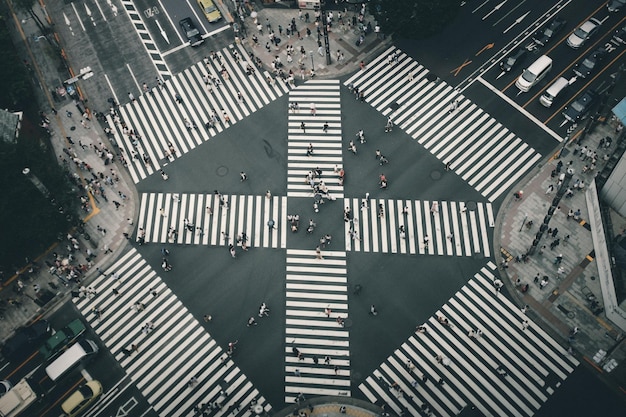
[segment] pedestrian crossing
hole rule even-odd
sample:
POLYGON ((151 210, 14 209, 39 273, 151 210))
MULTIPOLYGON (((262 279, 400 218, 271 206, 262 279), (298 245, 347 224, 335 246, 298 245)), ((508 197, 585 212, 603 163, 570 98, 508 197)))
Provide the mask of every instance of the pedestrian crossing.
POLYGON ((351 220, 345 223, 346 243, 346 251, 352 251, 451 256, 473 256, 479 252, 486 257, 491 257, 490 235, 494 226, 494 216, 491 203, 473 203, 446 201, 376 199, 367 200, 355 198, 344 198, 344 207, 349 208, 352 214, 351 220), (404 233, 399 229, 403 226, 404 233))
POLYGON ((250 407, 256 404, 269 411, 271 407, 226 353, 203 328, 135 249, 131 249, 89 286, 97 292, 93 298, 76 297, 72 300, 84 317, 159 416, 189 416, 198 415, 192 410, 197 405, 218 402, 222 407, 211 415, 251 416, 250 407), (141 330, 148 323, 153 323, 153 329, 149 331, 141 330), (197 383, 189 386, 192 377, 196 377, 197 383), (93 312, 93 308, 100 309, 100 317, 93 312), (131 345, 137 345, 138 351, 132 352, 131 345), (135 308, 140 302, 144 308, 135 308), (114 273, 120 275, 116 280, 114 273), (124 353, 125 348, 131 353, 124 353))
MULTIPOLYGON (((343 198, 343 188, 341 184, 339 172, 342 166, 342 140, 340 90, 339 80, 311 80, 290 91, 289 96, 288 138, 288 197, 314 197, 314 192, 307 175, 319 168, 324 173, 322 181, 327 188, 331 198, 343 198)), ((314 183, 320 184, 313 178, 314 183)))
MULTIPOLYGON (((138 223, 145 235, 144 239, 145 243, 170 243, 191 245, 229 246, 244 232, 248 237, 247 247, 285 248, 288 227, 286 209, 287 197, 279 196, 241 195, 224 195, 210 194, 161 193, 141 193, 138 223), (275 222, 272 229, 267 225, 270 221, 275 222)), ((141 230, 138 235, 138 240, 141 234, 141 230)))
POLYGON ((480 108, 399 49, 391 47, 346 81, 345 85, 357 88, 364 93, 365 100, 385 116, 391 117, 395 125, 402 129, 491 202, 503 194, 535 165, 542 158, 538 152, 480 108))
POLYGON ((107 119, 113 137, 124 153, 128 170, 135 183, 160 170, 174 159, 183 155, 288 92, 289 84, 256 67, 252 59, 241 45, 231 45, 216 53, 214 57, 208 57, 164 82, 163 88, 156 87, 127 104, 118 107, 117 112, 108 114, 107 119))
POLYGON ((350 379, 349 329, 351 322, 348 313, 346 255, 343 251, 321 250, 322 259, 317 259, 315 250, 287 249, 286 275, 285 392, 285 404, 293 404, 301 393, 305 396, 312 395, 351 396, 350 379), (297 351, 302 354, 298 359, 297 351), (340 323, 339 317, 344 321, 340 323))
POLYGON ((532 416, 549 398, 579 363, 578 361, 504 296, 495 291, 494 278, 495 265, 491 261, 425 323, 426 333, 417 331, 378 367, 358 388, 372 402, 384 403, 395 412, 413 416, 435 415, 440 416, 456 416, 466 407, 473 405, 485 416, 532 416), (446 318, 450 325, 441 324, 435 316, 446 318), (471 330, 483 332, 470 335, 471 330))

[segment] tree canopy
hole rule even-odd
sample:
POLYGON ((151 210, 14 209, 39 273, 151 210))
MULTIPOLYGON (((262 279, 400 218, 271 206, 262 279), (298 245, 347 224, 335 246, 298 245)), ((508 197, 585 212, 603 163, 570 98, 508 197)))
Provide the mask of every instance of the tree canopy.
POLYGON ((372 0, 370 9, 384 33, 396 35, 403 38, 414 39, 420 39, 428 37, 441 31, 449 22, 455 18, 460 7, 460 0, 372 0))

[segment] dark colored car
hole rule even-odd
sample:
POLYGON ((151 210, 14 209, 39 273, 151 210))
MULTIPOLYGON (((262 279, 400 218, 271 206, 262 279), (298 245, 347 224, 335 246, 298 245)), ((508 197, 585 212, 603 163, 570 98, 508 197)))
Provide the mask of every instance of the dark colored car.
POLYGON ((574 71, 575 74, 580 77, 585 78, 589 76, 599 68, 601 63, 607 55, 607 51, 603 48, 598 49, 593 51, 575 66, 574 71))
POLYGON ((514 68, 518 66, 526 57, 527 51, 523 49, 519 49, 507 57, 500 63, 500 68, 505 72, 510 72, 514 68))
POLYGON ((557 34, 562 30, 567 22, 563 19, 557 17, 548 25, 541 31, 537 32, 533 37, 534 42, 539 45, 544 46, 557 34))
POLYGON ((608 11, 611 12, 619 12, 622 8, 626 6, 626 0, 610 0, 607 4, 608 11))
POLYGON ((188 16, 187 18, 182 19, 179 23, 189 42, 191 46, 198 46, 204 42, 202 35, 193 22, 188 16))
POLYGON ((38 320, 38 321, 29 326, 17 330, 15 335, 6 341, 2 349, 2 355, 6 358, 13 361, 21 360, 27 357, 32 353, 39 348, 42 343, 50 336, 51 332, 50 324, 45 320, 38 320))
POLYGON ((595 91, 591 90, 587 90, 566 108, 562 114, 568 121, 573 122, 577 122, 585 118, 591 107, 597 99, 598 95, 595 91))

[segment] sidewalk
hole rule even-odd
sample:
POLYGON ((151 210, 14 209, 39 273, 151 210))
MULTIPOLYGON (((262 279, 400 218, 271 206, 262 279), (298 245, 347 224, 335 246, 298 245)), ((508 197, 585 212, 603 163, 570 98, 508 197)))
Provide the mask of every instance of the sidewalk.
MULTIPOLYGON (((494 236, 494 253, 501 250, 501 257, 497 262, 508 261, 508 267, 500 268, 502 277, 508 277, 507 287, 520 306, 528 305, 530 316, 544 322, 546 328, 567 347, 569 333, 575 326, 580 329, 572 345, 575 353, 600 372, 606 360, 615 359, 619 364, 626 356, 626 345, 619 342, 623 338, 620 330, 612 325, 602 313, 594 315, 587 297, 591 292, 603 306, 597 266, 593 259, 593 243, 591 233, 585 220, 588 216, 584 191, 574 191, 572 198, 563 197, 548 226, 559 231, 554 238, 546 232, 538 246, 537 251, 526 261, 516 262, 515 258, 524 254, 530 247, 556 194, 558 177, 550 178, 559 161, 563 163, 563 173, 571 160, 574 171, 570 189, 578 178, 588 184, 604 165, 603 157, 616 149, 615 129, 608 124, 598 126, 582 143, 598 153, 597 167, 594 172, 582 173, 583 167, 591 163, 589 159, 582 161, 579 153, 573 156, 574 146, 569 146, 561 159, 550 160, 528 176, 514 191, 523 191, 523 198, 518 202, 511 193, 501 207, 494 236), (600 139, 607 136, 614 138, 611 148, 599 148, 600 139), (609 353, 602 363, 594 362, 593 358, 601 350, 609 353), (581 211, 580 220, 568 219, 569 210, 581 211), (565 270, 559 275, 555 258, 561 254, 563 259, 560 265, 565 270), (549 246, 557 237, 561 243, 552 250, 549 246), (541 290, 540 285, 544 276, 548 277, 548 284, 541 290), (521 287, 528 283, 528 291, 524 294, 521 287), (554 185, 554 191, 547 193, 550 184, 554 185), (526 225, 528 221, 534 222, 530 229, 526 225), (521 285, 515 285, 519 278, 521 285), (539 282, 534 281, 539 275, 539 282)), ((619 229, 626 226, 626 221, 612 212, 614 226, 619 229)))
MULTIPOLYGON (((76 214, 85 221, 85 232, 91 237, 88 241, 77 233, 72 234, 78 240, 80 249, 73 253, 72 265, 87 264, 86 254, 87 248, 95 255, 90 268, 81 278, 81 285, 87 286, 91 278, 97 274, 96 267, 103 268, 119 256, 126 246, 126 239, 122 233, 132 234, 134 226, 127 221, 136 217, 135 188, 125 169, 116 159, 113 164, 105 165, 104 160, 95 153, 96 146, 116 154, 115 150, 108 141, 99 123, 93 118, 85 123, 88 128, 81 126, 81 111, 71 99, 50 104, 58 111, 55 116, 48 106, 42 106, 42 110, 50 120, 50 127, 53 133, 50 142, 61 164, 63 159, 67 160, 67 167, 74 177, 79 176, 84 186, 84 179, 91 180, 102 175, 99 180, 109 201, 97 195, 90 202, 90 212, 82 211, 76 214), (92 168, 92 172, 80 169, 77 164, 71 161, 73 155, 92 168), (107 186, 104 179, 112 174, 113 169, 120 180, 107 186), (128 198, 123 202, 118 193, 122 193, 128 198), (118 210, 115 206, 114 200, 121 204, 118 210), (106 235, 99 231, 98 227, 106 230, 106 235), (72 145, 67 139, 71 137, 72 145), (73 115, 69 118, 68 111, 73 115)), ((0 297, 5 310, 0 325, 0 341, 10 337, 13 331, 42 315, 51 312, 68 300, 70 291, 79 287, 74 281, 68 287, 57 277, 51 273, 48 264, 54 264, 53 253, 57 253, 62 259, 69 259, 68 239, 52 244, 50 249, 36 261, 40 269, 36 272, 23 271, 6 280, 0 291, 0 297), (53 300, 42 306, 33 286, 38 285, 43 293, 48 290, 55 294, 53 300), (15 291, 19 280, 24 287, 20 294, 15 291), (21 305, 7 303, 9 299, 19 300, 21 305)), ((58 60, 49 51, 49 45, 43 41, 34 43, 29 35, 27 39, 32 55, 23 49, 23 56, 31 56, 33 66, 40 79, 44 91, 52 91, 66 75, 59 72, 58 60)), ((25 34, 38 33, 32 19, 26 18, 22 22, 25 34)), ((77 197, 88 194, 84 191, 77 193, 77 197)), ((24 48, 22 43, 18 48, 24 48)))
MULTIPOLYGON (((260 59, 267 70, 272 71, 272 62, 278 56, 283 65, 282 69, 287 73, 292 70, 297 82, 302 79, 298 61, 302 57, 302 61, 305 67, 305 79, 310 79, 310 70, 314 67, 315 76, 323 78, 338 77, 352 72, 358 69, 360 61, 367 63, 367 58, 378 54, 391 45, 391 38, 381 39, 374 33, 366 34, 364 43, 359 46, 354 45, 360 36, 346 23, 358 14, 353 11, 344 14, 345 30, 342 30, 337 19, 337 11, 333 9, 334 19, 329 36, 329 48, 331 55, 331 64, 326 64, 326 57, 318 54, 318 43, 315 22, 314 11, 303 9, 303 21, 299 19, 299 9, 265 8, 256 11, 257 15, 256 19, 262 26, 262 31, 258 30, 253 18, 248 14, 245 20, 247 35, 242 41, 244 45, 250 54, 260 59), (268 22, 277 37, 281 39, 278 47, 270 43, 270 50, 266 50, 266 45, 270 40, 269 35, 268 22), (294 35, 287 35, 287 30, 291 23, 294 18, 297 31, 294 35), (288 63, 287 54, 288 45, 293 46, 292 63, 288 63), (342 61, 337 61, 337 51, 341 52, 344 57, 342 61), (304 15, 307 11, 310 16, 310 22, 305 22, 304 15), (256 46, 252 39, 253 34, 257 36, 259 42, 256 46), (306 55, 302 56, 300 51, 303 46, 306 55), (311 36, 306 36, 307 29, 311 30, 311 36), (282 28, 282 36, 279 32, 279 24, 282 28)), ((364 21, 365 26, 369 22, 373 27, 375 22, 372 16, 367 14, 364 21)), ((322 45, 324 41, 322 33, 321 39, 322 45)))

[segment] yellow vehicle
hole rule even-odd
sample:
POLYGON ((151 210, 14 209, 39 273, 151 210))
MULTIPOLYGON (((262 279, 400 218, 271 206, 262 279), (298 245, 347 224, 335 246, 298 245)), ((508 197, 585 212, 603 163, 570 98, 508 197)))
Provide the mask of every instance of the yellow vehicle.
POLYGON ((100 381, 92 380, 82 385, 71 395, 64 401, 61 407, 66 416, 71 417, 77 416, 84 411, 101 395, 103 390, 100 381))
POLYGON ((212 0, 197 0, 199 5, 206 17, 208 21, 212 23, 221 20, 222 16, 219 10, 215 5, 212 0))

